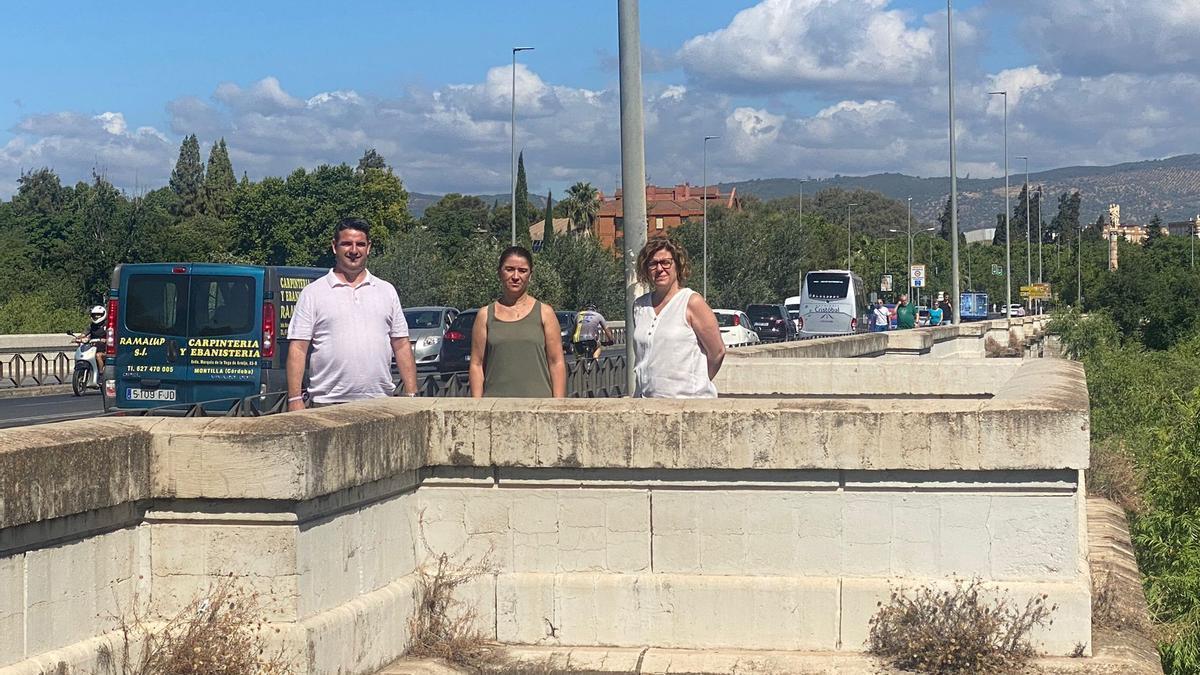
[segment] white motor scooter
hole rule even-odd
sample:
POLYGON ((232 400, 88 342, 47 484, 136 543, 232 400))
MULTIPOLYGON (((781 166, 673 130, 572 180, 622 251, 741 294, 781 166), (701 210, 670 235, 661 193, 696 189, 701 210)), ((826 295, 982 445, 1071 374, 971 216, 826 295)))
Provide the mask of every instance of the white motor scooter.
MULTIPOLYGON (((73 355, 74 367, 71 380, 73 394, 80 397, 89 389, 100 389, 101 385, 100 379, 101 375, 96 353, 105 340, 94 339, 79 343, 73 355)), ((67 333, 78 340, 77 334, 67 333)))

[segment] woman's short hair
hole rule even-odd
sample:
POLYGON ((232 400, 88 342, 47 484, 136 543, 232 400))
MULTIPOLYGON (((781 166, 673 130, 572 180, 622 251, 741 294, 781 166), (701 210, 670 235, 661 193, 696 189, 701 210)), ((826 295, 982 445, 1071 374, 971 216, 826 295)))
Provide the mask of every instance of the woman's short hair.
POLYGON ((647 267, 654 255, 658 252, 664 250, 668 251, 673 259, 679 284, 683 285, 690 274, 690 267, 688 255, 683 246, 665 236, 657 236, 649 239, 638 254, 637 263, 637 276, 639 281, 649 284, 653 282, 647 267))
POLYGON ((529 265, 531 271, 534 265, 531 252, 523 246, 514 245, 506 248, 502 251, 499 257, 497 267, 498 272, 502 269, 506 260, 510 257, 517 256, 525 259, 529 265))

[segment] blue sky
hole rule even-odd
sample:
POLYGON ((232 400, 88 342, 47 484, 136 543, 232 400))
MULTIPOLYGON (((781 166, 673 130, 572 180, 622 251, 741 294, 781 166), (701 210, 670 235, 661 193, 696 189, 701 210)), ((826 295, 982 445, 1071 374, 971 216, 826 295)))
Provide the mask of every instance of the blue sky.
MULTIPOLYGON (((540 191, 587 179, 611 190, 616 158, 616 1, 606 0, 498 2, 463 2, 11 3, 0 26, 0 90, 0 195, 10 195, 20 171, 50 165, 68 181, 86 179, 95 167, 124 189, 165 184, 183 134, 197 132, 205 149, 220 136, 229 141, 236 168, 255 179, 325 162, 353 161, 368 147, 378 147, 412 190, 498 192, 507 187, 509 47, 531 45, 537 50, 519 56, 518 131, 529 158, 531 187, 540 191)), ((694 181, 696 136, 722 134, 710 165, 717 180, 902 171, 924 175, 945 175, 944 2, 940 0, 642 0, 648 167, 655 182, 694 181)), ((1193 35, 1200 13, 1195 0, 1055 0, 965 0, 955 3, 962 173, 995 175, 1000 109, 985 96, 988 88, 1010 88, 1010 144, 1039 170, 1070 163, 1099 164, 1197 151, 1200 49, 1193 35)))

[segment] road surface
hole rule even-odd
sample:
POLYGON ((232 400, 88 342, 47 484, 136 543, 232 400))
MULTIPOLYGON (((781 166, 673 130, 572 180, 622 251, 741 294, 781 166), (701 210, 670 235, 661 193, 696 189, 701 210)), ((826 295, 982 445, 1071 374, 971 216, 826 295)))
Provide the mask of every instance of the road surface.
POLYGON ((89 391, 84 397, 76 397, 70 394, 62 394, 21 398, 11 398, 0 400, 0 428, 4 428, 61 421, 94 416, 103 413, 101 397, 99 391, 89 391))

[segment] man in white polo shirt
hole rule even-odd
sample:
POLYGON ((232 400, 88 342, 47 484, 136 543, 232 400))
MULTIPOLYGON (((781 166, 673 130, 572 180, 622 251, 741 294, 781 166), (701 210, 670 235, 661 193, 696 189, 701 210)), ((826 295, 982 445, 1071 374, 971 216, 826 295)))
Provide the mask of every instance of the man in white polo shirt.
POLYGON ((300 294, 288 329, 289 348, 287 364, 288 411, 304 409, 306 396, 302 389, 306 360, 309 364, 309 397, 316 406, 387 396, 394 390, 390 365, 394 356, 407 396, 416 396, 416 366, 408 335, 409 331, 396 291, 391 284, 370 274, 365 265, 371 249, 368 223, 360 219, 344 219, 336 226, 332 245, 336 265, 327 275, 310 283, 300 294))

